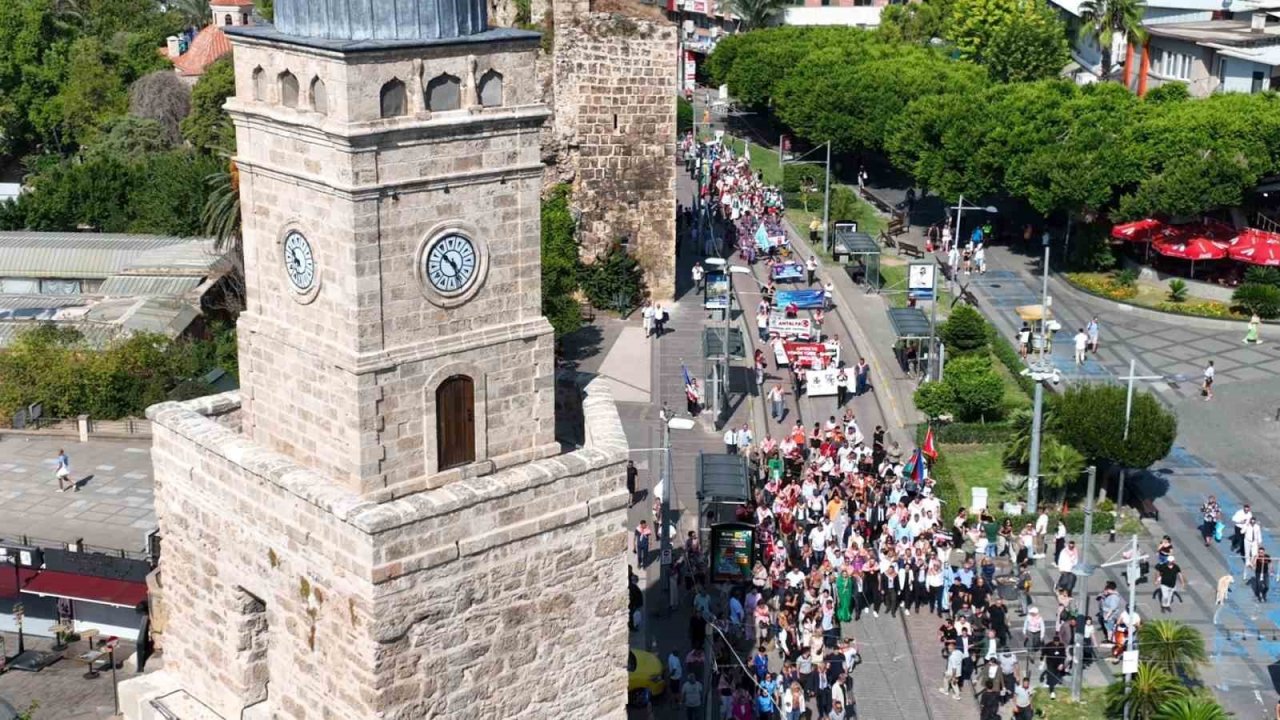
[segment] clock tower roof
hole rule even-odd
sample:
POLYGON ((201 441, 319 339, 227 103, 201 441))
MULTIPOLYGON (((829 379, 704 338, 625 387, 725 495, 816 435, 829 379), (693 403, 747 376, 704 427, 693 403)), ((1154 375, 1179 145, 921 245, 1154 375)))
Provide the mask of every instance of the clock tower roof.
POLYGON ((358 50, 462 42, 481 42, 537 35, 528 31, 488 28, 487 0, 276 0, 274 7, 274 26, 238 29, 237 34, 262 37, 338 50, 358 50))

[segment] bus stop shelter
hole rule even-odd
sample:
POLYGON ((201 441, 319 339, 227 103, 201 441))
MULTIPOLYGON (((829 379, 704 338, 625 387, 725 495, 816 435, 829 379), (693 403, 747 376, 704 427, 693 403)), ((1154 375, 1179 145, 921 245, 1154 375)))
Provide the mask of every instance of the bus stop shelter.
POLYGON ((896 339, 895 354, 901 367, 908 373, 915 374, 919 372, 927 359, 929 342, 932 337, 932 331, 929 319, 921 308, 892 308, 887 311, 896 339))
POLYGON ((869 234, 841 228, 837 225, 833 238, 833 258, 842 263, 846 272, 855 283, 864 284, 876 289, 881 288, 880 265, 881 248, 869 234))
POLYGON ((746 506, 752 497, 747 461, 744 456, 702 452, 698 456, 696 467, 696 493, 700 515, 699 527, 704 531, 718 523, 739 521, 738 510, 746 506))

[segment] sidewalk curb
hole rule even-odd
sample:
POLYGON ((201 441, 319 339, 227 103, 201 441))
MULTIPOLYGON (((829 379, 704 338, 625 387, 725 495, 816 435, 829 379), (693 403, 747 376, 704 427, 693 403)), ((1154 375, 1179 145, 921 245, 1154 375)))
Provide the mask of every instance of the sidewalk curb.
MULTIPOLYGON (((1076 301, 1087 300, 1114 304, 1117 310, 1147 319, 1173 323, 1185 323, 1194 327, 1216 330, 1233 330, 1242 333, 1248 324, 1248 320, 1238 320, 1208 317, 1159 311, 1103 296, 1075 286, 1061 272, 1052 272, 1050 276, 1051 290, 1058 290, 1061 295, 1069 297, 1076 301)), ((1264 321, 1264 324, 1276 325, 1274 321, 1264 321)))

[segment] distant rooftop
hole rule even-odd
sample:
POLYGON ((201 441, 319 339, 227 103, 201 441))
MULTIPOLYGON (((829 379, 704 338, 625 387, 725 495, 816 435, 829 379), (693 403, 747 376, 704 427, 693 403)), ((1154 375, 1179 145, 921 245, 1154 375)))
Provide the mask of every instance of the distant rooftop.
POLYGON ((198 239, 164 236, 80 233, 23 232, 0 232, 0 277, 24 277, 104 279, 117 274, 181 276, 203 276, 222 258, 214 250, 212 239, 198 239))
POLYGON ((0 232, 0 349, 9 345, 21 333, 43 321, 81 330, 90 347, 103 347, 118 338, 140 332, 158 333, 173 339, 181 334, 200 316, 201 299, 229 268, 223 256, 215 251, 212 239, 78 233, 0 232))
POLYGON ((1250 22, 1239 20, 1208 20, 1192 22, 1149 24, 1144 27, 1150 36, 1163 37, 1201 44, 1213 44, 1244 48, 1254 47, 1259 48, 1280 45, 1280 35, 1251 30, 1250 22))

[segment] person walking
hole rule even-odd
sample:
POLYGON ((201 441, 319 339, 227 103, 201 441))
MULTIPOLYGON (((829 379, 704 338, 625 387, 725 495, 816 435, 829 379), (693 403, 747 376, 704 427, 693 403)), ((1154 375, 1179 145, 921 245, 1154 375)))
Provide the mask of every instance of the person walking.
POLYGON ((775 384, 768 394, 768 398, 771 411, 771 417, 776 421, 780 422, 783 418, 784 410, 784 398, 782 386, 779 384, 775 384))
POLYGON ((634 505, 636 501, 638 470, 633 461, 629 460, 627 465, 626 486, 629 493, 629 507, 634 505))
POLYGON ((850 381, 847 370, 842 366, 838 371, 835 379, 837 392, 837 408, 842 408, 848 398, 850 381))
POLYGON ((660 337, 664 334, 666 322, 669 318, 667 311, 659 304, 654 307, 653 314, 653 324, 655 336, 660 337))
POLYGON ((69 465, 69 457, 64 449, 59 449, 54 473, 59 485, 59 492, 64 492, 69 489, 73 488, 78 492, 79 488, 77 482, 71 479, 69 465))
POLYGON ((655 312, 653 307, 646 300, 641 308, 642 326, 645 332, 645 337, 649 338, 652 333, 654 325, 654 316, 655 312))
POLYGON ((1246 344, 1260 344, 1259 333, 1260 318, 1255 311, 1251 316, 1249 321, 1246 335, 1243 341, 1246 344))
MULTIPOLYGON (((811 255, 806 262, 807 284, 811 286, 814 284, 815 276, 818 265, 817 264, 816 256, 811 255)), ((811 240, 816 242, 816 229, 815 231, 811 225, 811 240)))
POLYGON ((1023 677, 1020 684, 1015 687, 1013 699, 1013 711, 1012 720, 1033 720, 1035 714, 1032 701, 1032 696, 1029 677, 1023 677))
POLYGON ((695 262, 691 272, 695 288, 695 292, 702 292, 705 275, 704 269, 700 262, 695 262))
POLYGON ((729 426, 726 430, 723 437, 723 441, 726 449, 726 453, 730 455, 736 455, 738 446, 737 443, 737 433, 735 427, 729 426))
POLYGON ((1218 528, 1221 518, 1221 509, 1214 495, 1210 495, 1201 508, 1201 534, 1205 547, 1209 547, 1210 541, 1220 539, 1218 528))
POLYGON ((863 357, 860 357, 855 369, 855 389, 854 393, 855 397, 863 395, 867 390, 869 386, 869 365, 863 357))
POLYGON ((1073 337, 1074 345, 1074 358, 1077 366, 1082 366, 1085 361, 1085 356, 1088 343, 1088 336, 1083 328, 1079 328, 1077 334, 1073 337))
POLYGON ((1242 577, 1247 577, 1247 573, 1253 569, 1256 556, 1261 548, 1262 538, 1262 529, 1256 517, 1251 517, 1244 531, 1244 547, 1245 575, 1242 577))
POLYGON ((1029 353, 1031 336, 1031 329, 1028 323, 1024 321, 1017 335, 1019 354, 1021 358, 1026 359, 1029 353))
POLYGON ((1243 559, 1244 551, 1244 535, 1245 531, 1253 517, 1250 504, 1245 504, 1232 515, 1231 520, 1234 528, 1234 532, 1231 541, 1231 551, 1240 554, 1243 559))
POLYGON ((1216 373, 1213 360, 1209 360, 1203 372, 1203 386, 1202 391, 1205 401, 1210 401, 1213 397, 1213 384, 1216 373))
POLYGON ((945 694, 950 694, 953 699, 960 700, 959 680, 965 657, 964 652, 958 648, 955 640, 948 640, 947 645, 947 657, 942 686, 939 690, 945 694))
POLYGON ((637 559, 637 565, 641 570, 647 566, 649 554, 650 544, 652 537, 652 531, 647 522, 648 521, 641 519, 634 533, 634 549, 637 559))
POLYGON ((1159 594, 1160 593, 1161 613, 1172 613, 1171 605, 1174 593, 1179 587, 1185 588, 1185 583, 1180 566, 1177 564, 1173 555, 1169 555, 1164 563, 1156 567, 1160 580, 1159 594))
MULTIPOLYGON (((816 245, 818 241, 818 234, 821 227, 821 222, 816 216, 810 223, 808 227, 809 231, 809 240, 811 245, 816 245)), ((812 275, 810 275, 810 284, 812 284, 812 275)))
POLYGON ((768 342, 769 336, 769 331, 768 327, 769 321, 769 315, 767 313, 758 313, 756 316, 756 323, 759 340, 763 343, 768 342))
POLYGON ((743 424, 738 430, 735 436, 735 442, 737 446, 737 452, 745 456, 749 455, 749 451, 753 442, 753 437, 748 424, 743 424))
POLYGON ((1088 349, 1095 357, 1098 353, 1100 329, 1098 317, 1094 316, 1086 326, 1085 331, 1088 337, 1088 349))
POLYGON ((1269 591, 1269 584, 1271 559, 1265 548, 1259 547, 1253 561, 1254 581, 1254 591, 1256 600, 1261 603, 1267 602, 1267 595, 1269 591))
POLYGON ((1041 651, 1044 664, 1044 680, 1050 691, 1049 699, 1056 699, 1056 687, 1062 683, 1062 678, 1066 673, 1066 661, 1067 655, 1065 646, 1058 636, 1054 635, 1041 651))
POLYGON ((703 686, 695 675, 690 675, 682 684, 680 691, 688 720, 701 720, 704 714, 702 710, 703 700, 703 686))

